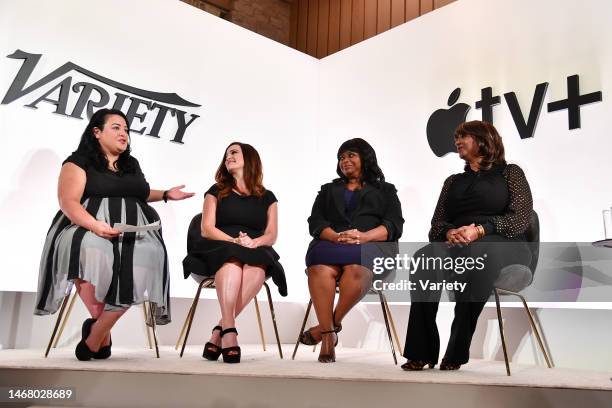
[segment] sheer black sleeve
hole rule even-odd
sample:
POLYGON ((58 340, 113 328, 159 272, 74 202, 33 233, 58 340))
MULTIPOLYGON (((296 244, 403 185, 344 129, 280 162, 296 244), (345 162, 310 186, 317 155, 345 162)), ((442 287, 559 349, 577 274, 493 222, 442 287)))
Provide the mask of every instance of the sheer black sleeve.
POLYGON ((455 228, 448 218, 446 212, 446 203, 450 187, 454 181, 455 175, 450 175, 445 181, 442 188, 434 213, 431 223, 431 227, 429 233, 429 242, 444 241, 446 240, 446 232, 450 229, 455 228))
POLYGON ((518 165, 510 164, 503 170, 503 175, 507 182, 510 199, 505 214, 493 217, 492 221, 495 228, 495 232, 508 238, 512 238, 525 232, 528 227, 531 214, 533 210, 533 202, 530 187, 522 169, 518 165))

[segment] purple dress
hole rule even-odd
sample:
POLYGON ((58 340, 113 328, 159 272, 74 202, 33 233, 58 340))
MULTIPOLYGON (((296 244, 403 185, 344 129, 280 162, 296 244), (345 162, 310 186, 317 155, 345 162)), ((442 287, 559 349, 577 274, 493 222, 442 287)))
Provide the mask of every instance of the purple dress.
MULTIPOLYGON (((320 240, 307 252, 305 261, 307 267, 320 264, 329 265, 342 265, 360 264, 371 269, 372 258, 382 255, 377 245, 372 243, 358 244, 346 244, 328 241, 324 240, 320 240)), ((344 201, 347 215, 349 215, 359 206, 360 190, 352 191, 346 188, 344 191, 344 201)))

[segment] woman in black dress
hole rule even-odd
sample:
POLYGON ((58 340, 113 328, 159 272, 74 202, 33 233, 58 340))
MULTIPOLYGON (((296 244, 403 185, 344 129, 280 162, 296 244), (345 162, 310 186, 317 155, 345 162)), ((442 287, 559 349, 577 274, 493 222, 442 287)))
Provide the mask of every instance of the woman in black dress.
POLYGON ((122 234, 112 227, 117 222, 135 225, 145 225, 159 220, 157 213, 146 202, 186 199, 194 194, 180 191, 184 185, 165 191, 150 189, 137 161, 130 153, 129 126, 126 116, 119 110, 102 109, 94 113, 82 136, 77 150, 64 161, 59 178, 58 191, 60 208, 48 232, 41 259, 36 314, 47 314, 56 312, 65 295, 70 292, 72 283, 76 285, 77 291, 92 317, 83 323, 82 339, 76 347, 75 354, 79 360, 108 358, 111 354, 110 330, 130 305, 141 303, 147 300, 157 304, 159 324, 169 323, 169 280, 167 255, 160 230, 122 234))
POLYGON ((429 234, 430 244, 421 250, 415 257, 471 257, 476 259, 482 256, 484 269, 473 269, 460 273, 451 271, 450 278, 444 272, 418 269, 410 279, 417 282, 413 291, 404 354, 408 361, 401 367, 405 370, 420 370, 427 364, 431 368, 437 364, 440 344, 436 321, 436 317, 440 295, 439 291, 423 291, 417 281, 443 279, 465 283, 465 289, 453 291, 456 303, 450 338, 440 370, 456 370, 469 361, 469 349, 478 318, 493 289, 493 285, 503 267, 515 263, 529 265, 532 256, 524 237, 533 209, 532 198, 529 185, 521 168, 514 164, 506 164, 502 140, 495 128, 487 122, 472 121, 461 124, 455 132, 455 144, 459 155, 466 163, 464 173, 452 175, 445 181, 434 213, 429 234))
POLYGON ((263 181, 262 164, 258 153, 251 145, 236 142, 229 145, 215 175, 216 182, 205 194, 201 226, 201 238, 195 242, 183 262, 185 278, 192 274, 197 279, 214 276, 216 289, 221 311, 221 321, 214 328, 210 339, 204 347, 203 358, 216 361, 222 353, 224 362, 231 363, 240 363, 241 352, 237 342, 237 331, 235 327, 235 319, 261 289, 266 276, 270 276, 278 288, 281 295, 286 297, 287 291, 284 270, 278 261, 279 257, 272 247, 276 240, 278 211, 277 199, 271 191, 264 188, 263 181))
POLYGON ((337 154, 338 163, 336 171, 340 178, 323 185, 314 202, 311 215, 308 220, 310 233, 314 238, 309 246, 306 257, 309 289, 319 324, 304 332, 300 338, 301 342, 308 345, 317 344, 323 340, 318 360, 324 363, 335 362, 335 347, 343 318, 366 294, 372 285, 373 275, 368 259, 378 256, 395 256, 388 251, 396 252, 396 243, 402 233, 403 223, 401 205, 394 185, 386 182, 383 173, 378 165, 375 152, 364 139, 356 138, 342 143, 337 154), (336 284, 339 290, 339 298, 334 311, 336 284))

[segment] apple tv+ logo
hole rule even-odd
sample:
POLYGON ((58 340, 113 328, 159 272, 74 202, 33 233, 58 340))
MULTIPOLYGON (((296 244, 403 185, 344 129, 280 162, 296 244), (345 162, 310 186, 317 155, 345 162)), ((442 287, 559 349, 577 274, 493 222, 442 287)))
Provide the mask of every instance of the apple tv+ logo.
MULTIPOLYGON (((436 109, 428 119, 426 130, 427 139, 431 149, 436 156, 441 157, 449 153, 456 152, 454 141, 454 132, 458 125, 465 121, 471 106, 464 103, 457 103, 461 92, 461 88, 457 88, 450 94, 447 104, 449 109, 436 109)), ((515 92, 508 92, 503 95, 517 130, 521 139, 533 138, 548 86, 548 81, 536 85, 532 99, 528 117, 526 119, 519 105, 515 92)), ((579 75, 567 76, 567 98, 548 103, 547 108, 548 112, 567 110, 568 114, 568 126, 569 130, 581 128, 580 113, 581 105, 602 101, 602 92, 598 91, 581 95, 579 88, 579 75)), ((481 99, 475 103, 475 108, 482 110, 482 120, 493 124, 493 107, 502 103, 499 95, 494 96, 491 87, 481 88, 481 99)))

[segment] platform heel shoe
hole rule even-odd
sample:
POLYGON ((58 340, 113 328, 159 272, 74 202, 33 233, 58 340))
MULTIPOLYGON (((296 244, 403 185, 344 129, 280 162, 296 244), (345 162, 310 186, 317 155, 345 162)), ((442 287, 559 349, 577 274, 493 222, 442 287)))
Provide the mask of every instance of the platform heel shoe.
MULTIPOLYGON (((239 363, 241 358, 241 348, 238 346, 231 346, 233 347, 222 348, 221 353, 222 351, 223 359, 224 363, 239 363)), ((221 333, 221 338, 226 334, 234 332, 237 335, 239 335, 235 327, 224 329, 221 333)))
MULTIPOLYGON (((207 342, 204 347, 203 355, 202 356, 206 359, 211 361, 215 361, 218 360, 219 356, 221 355, 222 351, 221 347, 214 344, 210 342, 207 342)), ((222 327, 218 325, 212 329, 212 333, 216 330, 222 331, 222 327)))
POLYGON ((91 351, 86 344, 86 340, 90 334, 92 325, 96 322, 96 319, 88 318, 83 322, 82 329, 82 339, 77 345, 75 349, 75 355, 79 361, 89 361, 95 354, 95 352, 91 351))

